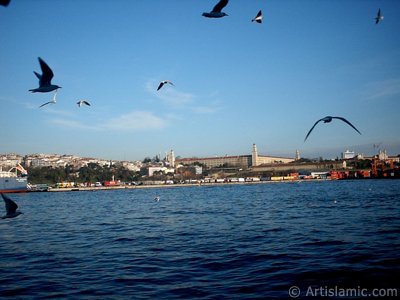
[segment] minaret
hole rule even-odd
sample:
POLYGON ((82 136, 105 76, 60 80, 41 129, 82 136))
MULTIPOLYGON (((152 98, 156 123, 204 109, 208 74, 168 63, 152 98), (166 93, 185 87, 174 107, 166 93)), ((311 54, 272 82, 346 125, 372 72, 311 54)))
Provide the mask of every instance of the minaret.
POLYGON ((258 153, 256 144, 253 144, 252 153, 252 165, 253 167, 258 165, 258 153))
POLYGON ((171 155, 171 166, 174 167, 175 167, 175 157, 174 152, 172 149, 170 153, 171 155))

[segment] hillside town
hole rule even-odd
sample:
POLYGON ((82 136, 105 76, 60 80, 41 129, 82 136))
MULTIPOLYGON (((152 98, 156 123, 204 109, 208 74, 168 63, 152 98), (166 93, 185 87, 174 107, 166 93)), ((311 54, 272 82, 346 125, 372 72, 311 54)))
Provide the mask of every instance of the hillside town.
MULTIPOLYGON (((53 167, 51 168, 65 167, 68 165, 76 169, 86 166, 91 163, 97 164, 102 166, 109 165, 113 164, 113 161, 109 160, 92 158, 84 157, 80 157, 75 155, 57 154, 29 154, 24 156, 17 154, 12 153, 8 154, 0 154, 0 167, 4 169, 15 167, 17 164, 21 164, 26 168, 30 168, 53 167)), ((118 161, 118 163, 123 165, 126 169, 134 171, 138 171, 141 166, 141 162, 118 161)))

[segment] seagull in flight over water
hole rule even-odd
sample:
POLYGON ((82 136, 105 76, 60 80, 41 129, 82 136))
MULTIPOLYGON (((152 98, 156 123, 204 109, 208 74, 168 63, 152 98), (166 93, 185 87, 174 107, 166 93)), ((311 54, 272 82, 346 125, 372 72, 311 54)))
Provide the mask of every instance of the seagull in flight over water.
POLYGON ((39 57, 38 58, 42 72, 42 74, 38 74, 38 73, 34 71, 34 74, 38 77, 39 81, 39 87, 35 89, 30 89, 29 91, 33 93, 38 92, 47 93, 45 92, 50 92, 59 88, 61 88, 60 86, 51 84, 51 81, 54 75, 54 74, 50 67, 39 57))
POLYGON ((173 86, 175 85, 170 81, 168 80, 164 80, 162 81, 161 81, 157 89, 157 91, 161 89, 162 88, 164 84, 169 84, 173 86))
POLYGON ((39 106, 39 108, 40 108, 46 105, 51 104, 56 104, 56 99, 57 91, 59 90, 56 90, 51 101, 45 103, 39 106))
POLYGON ((84 100, 79 100, 77 103, 78 106, 80 107, 84 104, 88 106, 90 106, 90 103, 88 101, 84 100))
POLYGON ((385 18, 383 17, 385 16, 381 15, 381 10, 380 7, 377 13, 377 16, 375 18, 376 22, 375 23, 377 24, 385 18))
POLYGON ((2 217, 2 219, 11 218, 17 217, 19 215, 23 213, 19 211, 16 211, 18 207, 18 205, 12 200, 8 197, 1 193, 1 195, 5 203, 6 211, 6 215, 2 217))
POLYGON ((222 12, 222 9, 228 4, 229 0, 220 0, 214 7, 211 12, 204 12, 202 15, 202 16, 210 18, 220 18, 225 16, 229 16, 226 13, 222 12))
POLYGON ((254 21, 258 23, 262 23, 263 15, 262 16, 262 11, 260 10, 257 14, 255 18, 251 20, 253 21, 251 22, 255 22, 254 21))
POLYGON ((57 89, 53 96, 53 99, 51 101, 44 103, 38 107, 40 108, 48 104, 56 104, 57 102, 56 95, 57 97, 57 89))
POLYGON ((338 119, 343 121, 349 125, 354 129, 361 135, 360 131, 347 120, 346 119, 342 117, 337 117, 327 116, 317 121, 312 127, 307 134, 304 140, 304 142, 305 142, 312 131, 317 124, 322 121, 325 123, 329 123, 334 119, 338 119))

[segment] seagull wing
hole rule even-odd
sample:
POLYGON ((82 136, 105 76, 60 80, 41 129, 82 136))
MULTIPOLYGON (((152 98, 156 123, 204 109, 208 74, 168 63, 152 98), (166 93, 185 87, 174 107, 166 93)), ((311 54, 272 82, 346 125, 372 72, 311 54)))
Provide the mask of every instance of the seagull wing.
POLYGON ((42 77, 42 75, 34 71, 33 71, 35 75, 36 75, 39 80, 40 81, 42 77))
POLYGON ((54 101, 51 101, 47 102, 39 106, 39 108, 40 108, 51 103, 56 103, 54 101))
POLYGON ((376 24, 378 24, 381 18, 381 12, 380 7, 377 13, 377 14, 376 18, 375 16, 376 24))
POLYGON ((2 197, 5 203, 5 204, 7 215, 15 213, 18 207, 18 205, 8 197, 3 194, 1 194, 2 197))
POLYGON ((228 4, 229 0, 220 0, 214 7, 212 10, 212 12, 221 12, 224 7, 228 4))
POLYGON ((39 107, 39 108, 44 106, 48 104, 55 104, 56 102, 57 89, 53 96, 52 100, 43 104, 40 106, 39 107))
POLYGON ((1 2, 0 0, 0 5, 7 6, 9 5, 10 1, 11 0, 2 0, 1 2))
POLYGON ((323 120, 324 119, 321 119, 316 122, 315 123, 309 131, 306 136, 304 140, 304 142, 305 142, 312 131, 319 122, 323 120))
POLYGON ((339 119, 343 121, 349 125, 354 129, 361 135, 361 132, 353 125, 347 120, 345 118, 341 117, 331 117, 334 118, 339 119))
POLYGON ((51 79, 52 79, 54 75, 53 72, 47 64, 39 57, 38 59, 39 61, 42 72, 42 74, 39 81, 40 85, 40 86, 45 85, 50 85, 51 83, 51 79))
POLYGON ((81 100, 77 102, 78 106, 81 107, 83 103, 84 104, 88 106, 90 106, 90 103, 88 101, 84 100, 81 100))
POLYGON ((173 83, 174 82, 168 81, 167 81, 170 85, 175 86, 173 83))
POLYGON ((251 21, 255 21, 261 23, 262 13, 261 9, 257 14, 256 17, 251 21))
POLYGON ((158 85, 157 91, 161 89, 164 84, 164 82, 160 82, 159 87, 158 85))

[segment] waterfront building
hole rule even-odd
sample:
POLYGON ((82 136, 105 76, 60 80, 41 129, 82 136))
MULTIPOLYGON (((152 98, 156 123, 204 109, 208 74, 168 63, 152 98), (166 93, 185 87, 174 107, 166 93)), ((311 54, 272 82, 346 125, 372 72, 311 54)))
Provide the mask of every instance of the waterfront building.
POLYGON ((258 173, 267 172, 275 172, 279 173, 284 172, 299 172, 307 170, 307 171, 322 172, 327 172, 331 170, 342 170, 347 168, 347 164, 346 161, 328 161, 324 162, 320 162, 298 163, 291 163, 283 164, 285 163, 277 164, 268 164, 252 167, 250 171, 258 173))
POLYGON ((156 173, 161 173, 166 174, 170 173, 173 174, 175 173, 175 169, 162 166, 148 166, 146 167, 142 167, 141 170, 141 174, 144 175, 151 177, 152 176, 156 173))
POLYGON ((184 177, 185 178, 191 178, 197 175, 201 175, 203 172, 203 168, 199 166, 185 166, 179 165, 176 169, 176 173, 184 177))
POLYGON ((260 155, 258 153, 256 144, 253 144, 252 155, 252 161, 251 166, 258 166, 266 164, 283 163, 289 163, 294 161, 296 159, 292 158, 274 156, 260 155))
POLYGON ((292 162, 296 159, 292 158, 274 156, 260 155, 258 152, 256 144, 253 144, 252 148, 252 152, 250 155, 224 156, 211 157, 199 158, 195 157, 191 158, 184 158, 176 159, 176 164, 189 165, 198 164, 208 167, 206 168, 221 167, 229 167, 246 169, 252 167, 266 164, 283 163, 287 163, 292 162))

